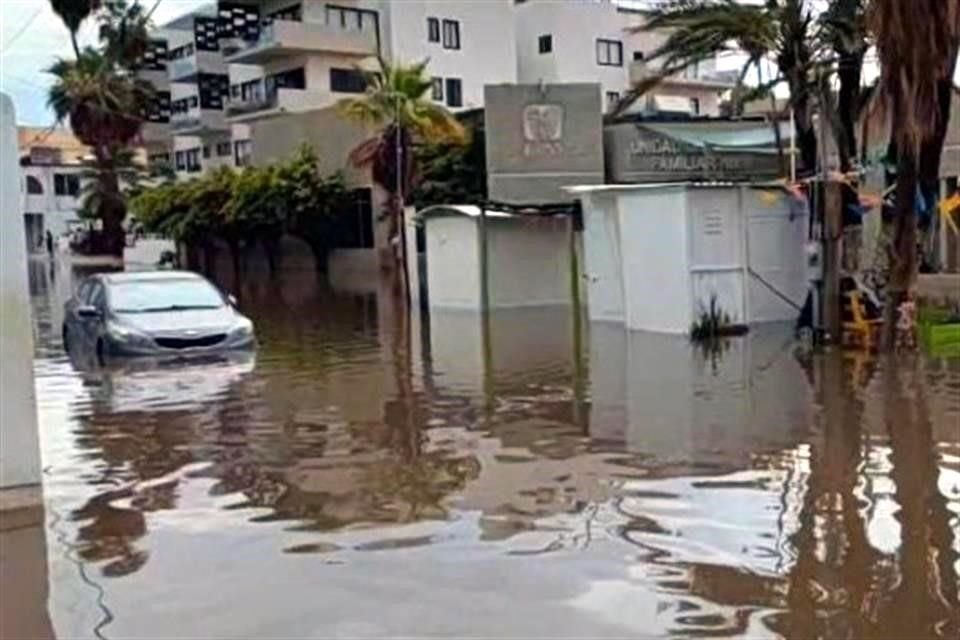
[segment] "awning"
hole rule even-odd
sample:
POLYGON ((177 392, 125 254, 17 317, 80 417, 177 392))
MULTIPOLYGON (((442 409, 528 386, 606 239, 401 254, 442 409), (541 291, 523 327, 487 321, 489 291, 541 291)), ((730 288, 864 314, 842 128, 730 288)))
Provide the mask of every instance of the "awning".
MULTIPOLYGON (((760 152, 776 149, 776 138, 770 124, 755 122, 734 122, 721 123, 686 123, 682 122, 672 123, 643 122, 638 125, 659 134, 698 148, 711 148, 723 151, 760 152)), ((785 147, 789 144, 793 132, 789 122, 783 122, 778 125, 780 129, 781 140, 785 147)))

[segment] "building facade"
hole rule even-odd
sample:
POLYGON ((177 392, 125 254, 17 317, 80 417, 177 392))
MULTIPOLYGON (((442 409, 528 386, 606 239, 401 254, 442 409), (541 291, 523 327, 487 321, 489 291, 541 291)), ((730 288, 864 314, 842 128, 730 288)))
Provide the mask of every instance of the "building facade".
MULTIPOLYGON (((606 110, 612 108, 630 88, 658 71, 658 64, 647 60, 649 54, 665 41, 666 34, 635 32, 644 22, 643 13, 609 0, 525 0, 516 4, 515 22, 518 81, 524 83, 600 82, 606 110)), ((708 60, 665 79, 653 90, 640 99, 630 110, 657 113, 673 113, 694 116, 719 116, 721 95, 735 85, 735 77, 729 73, 717 72, 715 60, 708 60)))
POLYGON ((82 161, 88 149, 66 130, 61 128, 47 129, 32 127, 18 127, 18 149, 21 172, 19 195, 28 252, 39 253, 46 251, 45 242, 47 231, 56 239, 67 234, 76 226, 82 224, 78 213, 81 207, 84 169, 82 161))

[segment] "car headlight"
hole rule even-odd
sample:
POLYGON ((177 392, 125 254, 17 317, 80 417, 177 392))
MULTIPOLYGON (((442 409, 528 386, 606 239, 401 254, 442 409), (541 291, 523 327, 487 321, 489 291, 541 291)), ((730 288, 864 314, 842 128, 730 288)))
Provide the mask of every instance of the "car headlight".
POLYGON ((115 340, 127 343, 147 343, 151 342, 150 337, 140 331, 116 322, 110 322, 106 327, 108 335, 115 340))
POLYGON ((231 337, 236 338, 245 338, 253 335, 253 325, 252 321, 245 317, 240 317, 231 329, 230 332, 231 337))

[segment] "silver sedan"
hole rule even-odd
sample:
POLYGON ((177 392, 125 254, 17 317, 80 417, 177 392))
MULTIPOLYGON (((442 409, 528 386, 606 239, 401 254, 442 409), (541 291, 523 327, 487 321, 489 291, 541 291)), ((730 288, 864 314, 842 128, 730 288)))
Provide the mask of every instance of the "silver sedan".
POLYGON ((236 309, 234 298, 224 294, 206 279, 194 273, 185 271, 99 273, 84 280, 73 297, 65 303, 63 330, 64 347, 69 350, 80 349, 96 355, 101 361, 110 356, 174 356, 252 348, 255 343, 253 323, 236 309))

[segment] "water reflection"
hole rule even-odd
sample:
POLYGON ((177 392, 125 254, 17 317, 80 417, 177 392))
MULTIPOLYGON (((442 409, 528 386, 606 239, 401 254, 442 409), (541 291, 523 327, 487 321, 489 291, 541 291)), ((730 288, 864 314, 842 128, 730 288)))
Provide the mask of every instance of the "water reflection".
MULTIPOLYGON (((884 638, 957 636, 960 564, 960 364, 905 357, 883 363, 835 353, 812 357, 796 352, 788 330, 761 329, 713 354, 693 350, 684 340, 593 324, 583 336, 568 309, 523 309, 489 316, 440 312, 428 318, 397 313, 389 295, 345 294, 318 282, 311 272, 279 281, 251 278, 240 288, 245 312, 256 320, 262 347, 252 356, 159 365, 141 362, 106 368, 68 361, 59 346, 59 304, 77 274, 43 267, 30 272, 38 337, 37 368, 49 500, 67 517, 69 544, 104 584, 113 614, 106 635, 231 636, 257 628, 277 636, 437 634, 884 638), (316 573, 317 567, 341 567, 335 584, 316 573), (213 593, 230 595, 230 607, 212 608, 213 593), (409 603, 410 590, 421 590, 423 606, 409 603), (489 615, 463 612, 473 606, 488 607, 489 615), (276 595, 263 594, 264 580, 275 586, 276 595), (144 608, 147 597, 165 605, 144 608)), ((55 587, 53 613, 61 636, 89 635, 90 592, 55 587)))

